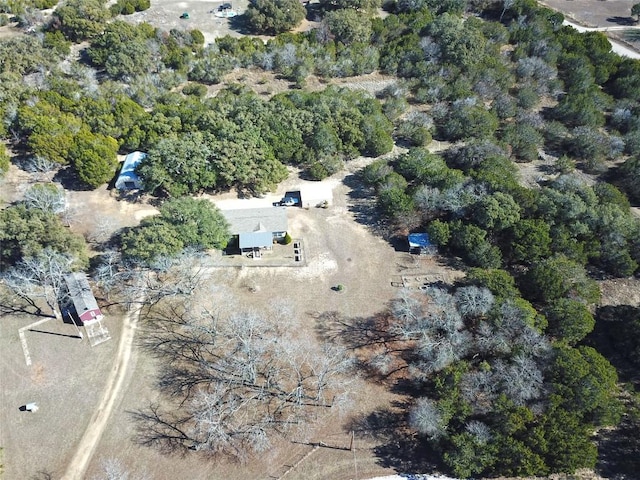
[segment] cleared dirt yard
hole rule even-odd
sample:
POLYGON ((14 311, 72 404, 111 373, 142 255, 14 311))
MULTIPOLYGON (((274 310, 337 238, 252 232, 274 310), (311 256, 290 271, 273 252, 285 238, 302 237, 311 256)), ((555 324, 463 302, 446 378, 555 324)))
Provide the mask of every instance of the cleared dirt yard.
MULTIPOLYGON (((130 15, 121 17, 123 20, 135 23, 147 22, 157 27, 167 30, 173 29, 184 30, 199 29, 205 37, 205 44, 211 43, 218 37, 227 35, 240 36, 241 34, 235 26, 236 22, 234 19, 218 18, 214 14, 218 7, 228 1, 191 0, 179 2, 167 0, 157 0, 151 2, 151 7, 147 10, 130 15), (179 18, 185 12, 189 14, 189 19, 179 18)), ((248 0, 231 0, 234 11, 241 15, 245 10, 248 4, 248 0)))
MULTIPOLYGON (((369 202, 351 195, 351 187, 339 182, 333 190, 331 208, 288 209, 291 235, 303 239, 308 262, 305 267, 259 267, 259 261, 254 261, 252 266, 210 269, 208 283, 212 293, 208 296, 240 309, 265 310, 272 302, 283 301, 291 305, 293 313, 292 327, 305 336, 317 336, 323 321, 323 314, 336 311, 347 317, 366 317, 382 311, 397 290, 391 286, 392 275, 409 271, 430 273, 448 270, 431 259, 414 257, 405 252, 397 251, 386 241, 375 236, 365 224, 359 222, 369 202), (333 291, 331 287, 339 283, 345 286, 344 292, 333 291)), ((354 478, 354 469, 358 468, 359 475, 387 474, 390 470, 379 465, 371 449, 377 444, 370 438, 356 436, 356 463, 353 452, 329 448, 333 446, 345 447, 349 442, 349 431, 344 429, 349 417, 332 416, 323 418, 309 433, 305 441, 293 443, 285 440, 267 453, 243 465, 222 461, 214 461, 195 453, 188 456, 162 455, 157 451, 135 444, 135 429, 130 412, 142 409, 159 400, 153 385, 157 364, 139 351, 132 379, 120 406, 116 409, 98 450, 103 453, 94 457, 90 472, 99 472, 101 461, 109 455, 118 457, 127 465, 167 478, 209 479, 214 478, 279 478, 288 471, 286 478, 354 478), (324 442, 327 446, 314 449, 312 443, 324 442), (302 462, 292 469, 303 458, 302 462)), ((351 387, 356 405, 349 415, 362 414, 403 399, 381 386, 357 379, 351 387)), ((348 177, 346 182, 352 184, 353 178, 348 177)))
MULTIPOLYGON (((298 188, 329 201, 330 208, 288 208, 289 229, 293 237, 303 239, 307 264, 301 267, 257 267, 259 260, 244 267, 216 267, 209 270, 208 285, 217 296, 238 309, 263 310, 274 301, 286 301, 292 305, 293 326, 301 335, 315 337, 323 325, 323 313, 338 312, 345 317, 367 317, 383 310, 398 289, 390 284, 395 276, 409 274, 447 274, 448 269, 429 258, 413 256, 397 250, 379 235, 381 228, 376 222, 373 199, 359 185, 357 170, 369 160, 362 159, 351 164, 350 170, 320 183, 308 185, 294 174, 273 193, 273 198, 280 198, 286 190, 298 188), (345 291, 335 292, 331 287, 343 284, 345 291)), ((43 471, 58 479, 63 474, 101 398, 121 334, 122 310, 107 311, 106 324, 112 335, 111 341, 93 348, 75 338, 34 332, 26 332, 34 365, 26 367, 17 329, 38 319, 24 315, 6 315, 0 323, 0 377, 2 381, 2 442, 7 478, 37 478, 43 471), (41 408, 37 413, 19 412, 18 407, 30 401, 37 401, 41 408)), ((356 453, 331 448, 347 446, 349 441, 348 418, 336 414, 323 418, 310 431, 301 444, 284 440, 269 452, 243 465, 212 460, 195 453, 185 457, 170 455, 137 444, 131 412, 139 410, 158 400, 154 384, 157 364, 135 348, 122 387, 123 395, 116 399, 112 415, 91 461, 85 479, 100 473, 105 459, 118 458, 133 472, 147 471, 151 478, 227 479, 244 478, 279 478, 288 471, 286 478, 354 478, 356 467, 360 477, 389 473, 390 469, 379 465, 373 449, 379 441, 356 433, 356 453), (314 448, 313 443, 324 442, 327 446, 314 448)), ((100 216, 112 219, 110 228, 134 224, 155 210, 147 203, 121 201, 104 188, 92 192, 70 191, 68 199, 74 211, 71 228, 79 233, 89 234, 100 216)), ((350 415, 364 414, 403 399, 383 386, 357 379, 351 386, 355 406, 350 415)), ((266 199, 238 200, 232 193, 210 198, 221 206, 237 208, 244 202, 262 202, 266 199)), ((73 336, 73 326, 51 320, 38 329, 73 336)), ((20 197, 20 189, 9 181, 4 186, 13 198, 4 197, 5 202, 20 197)), ((13 182, 25 182, 23 177, 14 171, 13 182)))
MULTIPOLYGON (((91 349, 86 338, 82 341, 75 337, 76 331, 73 326, 53 319, 26 332, 26 339, 33 364, 27 367, 18 335, 18 329, 36 321, 36 317, 25 315, 5 315, 0 320, 0 402, 2 409, 0 416, 0 444, 4 449, 5 478, 9 480, 41 478, 36 476, 47 473, 53 478, 59 478, 71 457, 102 392, 102 386, 113 357, 116 343, 112 340, 91 349), (19 407, 29 402, 37 402, 40 411, 34 413, 20 411, 19 407)), ((118 315, 109 315, 105 323, 113 337, 117 338, 120 333, 118 315)))
POLYGON ((636 0, 609 0, 605 1, 597 0, 545 0, 540 3, 559 11, 571 19, 575 20, 582 25, 592 27, 611 27, 629 24, 631 13, 631 8, 636 0))

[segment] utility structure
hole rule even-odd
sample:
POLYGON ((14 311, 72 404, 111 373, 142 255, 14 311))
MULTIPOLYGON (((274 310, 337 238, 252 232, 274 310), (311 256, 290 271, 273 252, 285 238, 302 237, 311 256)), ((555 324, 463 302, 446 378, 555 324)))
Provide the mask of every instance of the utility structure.
POLYGON ((126 156, 121 168, 120 173, 115 183, 115 188, 119 190, 134 190, 142 188, 142 181, 136 172, 136 170, 139 165, 146 157, 146 153, 138 151, 134 151, 126 156))
POLYGON ((76 317, 85 328, 88 335, 91 347, 110 339, 110 335, 107 329, 103 326, 101 321, 104 317, 99 307, 88 282, 87 276, 81 272, 73 272, 64 277, 67 288, 69 302, 66 309, 69 313, 71 319, 77 327, 76 317))

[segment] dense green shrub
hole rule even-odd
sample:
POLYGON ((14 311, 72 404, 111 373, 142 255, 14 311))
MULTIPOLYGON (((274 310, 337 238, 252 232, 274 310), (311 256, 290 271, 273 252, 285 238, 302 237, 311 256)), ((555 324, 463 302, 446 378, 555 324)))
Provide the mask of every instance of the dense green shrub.
POLYGON ((255 33, 273 35, 288 31, 295 27, 305 18, 306 10, 300 1, 296 0, 252 0, 249 4, 244 14, 248 25, 255 33))
POLYGON ((6 148, 4 144, 0 143, 0 178, 4 176, 7 172, 9 170, 10 164, 10 158, 6 150, 6 148))
POLYGON ((207 86, 197 83, 189 83, 182 88, 182 93, 186 95, 191 95, 197 97, 204 97, 207 92, 207 86))
POLYGON ((54 213, 38 208, 29 207, 23 204, 17 204, 0 210, 0 265, 4 267, 14 265, 25 258, 35 256, 46 248, 50 248, 60 253, 66 253, 72 255, 80 265, 85 266, 88 259, 86 245, 83 238, 72 233, 54 213))
POLYGON ((138 227, 131 228, 125 231, 120 238, 123 254, 128 257, 149 263, 161 256, 175 257, 186 248, 208 249, 212 248, 221 249, 226 246, 230 236, 227 223, 223 216, 215 206, 209 200, 199 200, 188 197, 182 197, 169 200, 161 206, 159 215, 145 218, 138 227))
POLYGON ((150 8, 150 0, 118 0, 116 4, 111 5, 110 10, 113 15, 130 15, 134 13, 146 10, 150 8))

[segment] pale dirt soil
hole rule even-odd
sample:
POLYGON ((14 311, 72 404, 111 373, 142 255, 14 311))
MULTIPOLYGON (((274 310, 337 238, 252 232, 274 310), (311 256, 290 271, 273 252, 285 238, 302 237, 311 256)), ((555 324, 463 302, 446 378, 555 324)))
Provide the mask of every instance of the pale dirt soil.
MULTIPOLYGON (((211 284, 219 286, 225 298, 234 298, 234 308, 262 309, 273 300, 282 299, 293 303, 298 328, 302 334, 316 336, 322 312, 338 311, 346 317, 370 316, 383 310, 396 291, 391 285, 392 277, 411 268, 414 273, 448 272, 446 267, 396 251, 389 243, 374 233, 380 231, 379 226, 372 227, 372 200, 352 195, 351 189, 359 187, 351 173, 371 161, 363 158, 349 163, 347 171, 313 186, 317 195, 330 195, 330 208, 289 209, 290 230, 293 236, 303 239, 308 265, 296 268, 218 268, 213 271, 211 284), (345 285, 345 291, 338 293, 330 289, 338 283, 345 285), (347 185, 340 180, 347 174, 347 185)), ((1 375, 4 431, 2 437, 8 478, 28 478, 44 470, 58 479, 70 460, 102 394, 120 336, 120 312, 107 313, 106 325, 111 331, 112 341, 92 349, 72 338, 26 332, 34 364, 26 368, 17 333, 18 328, 34 321, 33 317, 9 316, 0 321, 1 375), (33 414, 18 412, 18 407, 30 401, 40 402, 40 411, 33 414)), ((313 448, 307 444, 294 444, 284 441, 269 453, 244 465, 190 455, 185 458, 164 455, 157 451, 137 445, 134 440, 134 429, 129 412, 144 408, 158 397, 153 387, 157 365, 135 348, 123 386, 123 395, 115 401, 114 411, 91 462, 86 479, 99 471, 101 462, 108 458, 119 458, 135 471, 148 470, 152 478, 265 478, 265 472, 276 479, 313 448)), ((135 223, 155 210, 145 200, 134 203, 120 200, 104 187, 94 191, 68 191, 68 204, 77 213, 71 217, 71 229, 87 235, 101 217, 113 218, 112 229, 135 223)), ((316 478, 325 478, 323 468, 331 469, 330 478, 353 478, 353 452, 320 448, 287 474, 287 478, 310 478, 307 473, 297 473, 299 467, 316 472, 316 478)), ((397 397, 382 386, 359 381, 352 386, 357 407, 350 413, 362 414, 388 404, 397 397)), ((332 417, 321 420, 306 440, 344 446, 350 433, 342 429, 348 418, 332 417)), ((389 474, 389 470, 378 465, 371 449, 376 442, 356 436, 358 473, 368 475, 389 474)), ((2 200, 6 203, 20 199, 31 177, 13 166, 2 186, 2 200)), ((44 324, 42 330, 66 332, 74 327, 52 321, 44 324)), ((307 183, 293 176, 278 188, 278 193, 307 183)), ((233 202, 234 193, 219 196, 233 202)))
MULTIPOLYGON (((215 38, 228 35, 237 37, 243 35, 233 27, 234 19, 219 18, 214 15, 215 10, 226 1, 192 0, 177 2, 169 0, 157 0, 151 2, 151 7, 144 11, 118 18, 131 23, 139 23, 146 22, 165 30, 177 29, 183 31, 195 29, 200 30, 205 38, 205 44, 214 42, 215 38), (178 18, 185 12, 189 12, 190 19, 182 19, 178 18)), ((248 4, 248 0, 231 0, 233 10, 240 14, 244 12, 248 4)))
MULTIPOLYGON (((296 89, 295 83, 281 78, 273 72, 266 72, 257 68, 238 68, 223 77, 223 82, 209 87, 209 94, 214 95, 229 84, 238 83, 250 88, 259 95, 269 98, 274 95, 296 89)), ((304 91, 320 91, 331 85, 366 91, 374 95, 380 92, 388 86, 397 82, 396 78, 376 72, 360 76, 342 78, 322 79, 314 75, 310 75, 305 82, 304 91)))
POLYGON ((632 5, 637 2, 634 0, 609 0, 605 1, 597 0, 546 0, 538 2, 564 14, 567 18, 572 19, 582 25, 589 27, 611 27, 623 25, 625 20, 629 18, 632 5))
POLYGON ((7 315, 0 318, 0 403, 0 445, 3 451, 6 480, 33 478, 39 472, 49 472, 55 480, 59 478, 70 459, 92 413, 99 400, 106 373, 110 367, 120 332, 119 315, 116 311, 107 313, 104 323, 112 334, 112 340, 92 348, 86 339, 82 341, 75 337, 76 331, 73 325, 53 319, 35 328, 40 332, 26 331, 26 339, 33 364, 27 368, 18 335, 18 329, 36 321, 37 317, 26 315, 7 315), (37 413, 21 412, 18 408, 28 402, 37 402, 40 408, 37 413))
MULTIPOLYGON (((568 19, 586 27, 615 28, 627 26, 634 27, 638 25, 631 16, 631 8, 633 4, 638 3, 634 0, 609 0, 605 1, 599 0, 546 0, 538 2, 560 12, 568 19)), ((637 31, 630 34, 623 30, 607 31, 607 36, 632 48, 636 51, 640 51, 640 38, 637 31)))
POLYGON ((601 306, 610 306, 623 305, 640 306, 640 278, 629 278, 627 279, 612 279, 599 282, 602 295, 601 306))
MULTIPOLYGON (((318 336, 317 329, 322 326, 322 313, 336 311, 347 317, 366 317, 382 311, 397 290, 391 286, 392 276, 410 268, 421 273, 448 272, 447 268, 427 259, 417 259, 404 252, 397 252, 385 241, 375 236, 367 226, 354 220, 355 201, 348 195, 350 187, 340 184, 333 191, 332 206, 328 209, 288 209, 291 235, 303 239, 308 262, 306 267, 242 268, 216 268, 212 271, 210 285, 214 292, 211 296, 222 302, 232 302, 234 309, 250 309, 263 310, 274 301, 282 300, 293 305, 294 315, 292 328, 297 328, 302 336, 318 336), (330 289, 339 282, 345 286, 345 291, 338 293, 330 289)), ((89 473, 99 471, 101 461, 110 454, 139 469, 146 469, 153 474, 162 473, 162 478, 208 479, 213 478, 279 478, 313 448, 308 444, 283 441, 266 454, 251 460, 244 465, 222 460, 216 461, 194 454, 184 458, 176 455, 162 455, 155 450, 137 445, 135 441, 135 429, 129 412, 142 409, 158 399, 153 384, 157 364, 139 350, 135 355, 135 367, 124 396, 105 432, 98 451, 105 453, 95 455, 89 473)), ((287 474, 286 478, 298 479, 315 478, 354 479, 353 452, 320 447, 287 474)), ((367 413, 401 398, 384 387, 359 380, 351 388, 357 402, 350 415, 367 413)), ((333 415, 321 420, 308 434, 307 442, 323 442, 330 446, 344 446, 348 444, 350 433, 343 428, 348 418, 333 415)), ((358 473, 369 476, 388 474, 391 470, 379 466, 371 450, 375 443, 370 439, 356 437, 358 473)))

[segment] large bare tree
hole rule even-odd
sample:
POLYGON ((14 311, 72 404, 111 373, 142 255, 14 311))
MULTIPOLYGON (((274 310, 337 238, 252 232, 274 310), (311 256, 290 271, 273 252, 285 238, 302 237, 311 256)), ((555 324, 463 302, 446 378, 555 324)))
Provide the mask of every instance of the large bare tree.
POLYGON ((59 316, 58 307, 58 301, 61 296, 64 284, 64 275, 71 271, 74 261, 71 255, 58 252, 48 246, 36 255, 23 259, 15 266, 5 271, 2 276, 2 281, 12 293, 35 308, 38 314, 42 314, 42 310, 35 300, 39 298, 44 300, 55 316, 59 316))
POLYGON ((243 459, 252 452, 260 452, 269 447, 275 434, 290 434, 304 428, 318 413, 337 404, 345 390, 345 373, 352 362, 343 348, 334 344, 318 344, 312 339, 297 336, 287 319, 270 310, 260 314, 252 312, 225 316, 218 310, 197 307, 186 300, 167 297, 155 305, 147 317, 147 333, 143 341, 147 348, 161 360, 163 366, 159 383, 164 392, 176 400, 137 414, 142 442, 168 448, 187 448, 231 455, 243 459))

